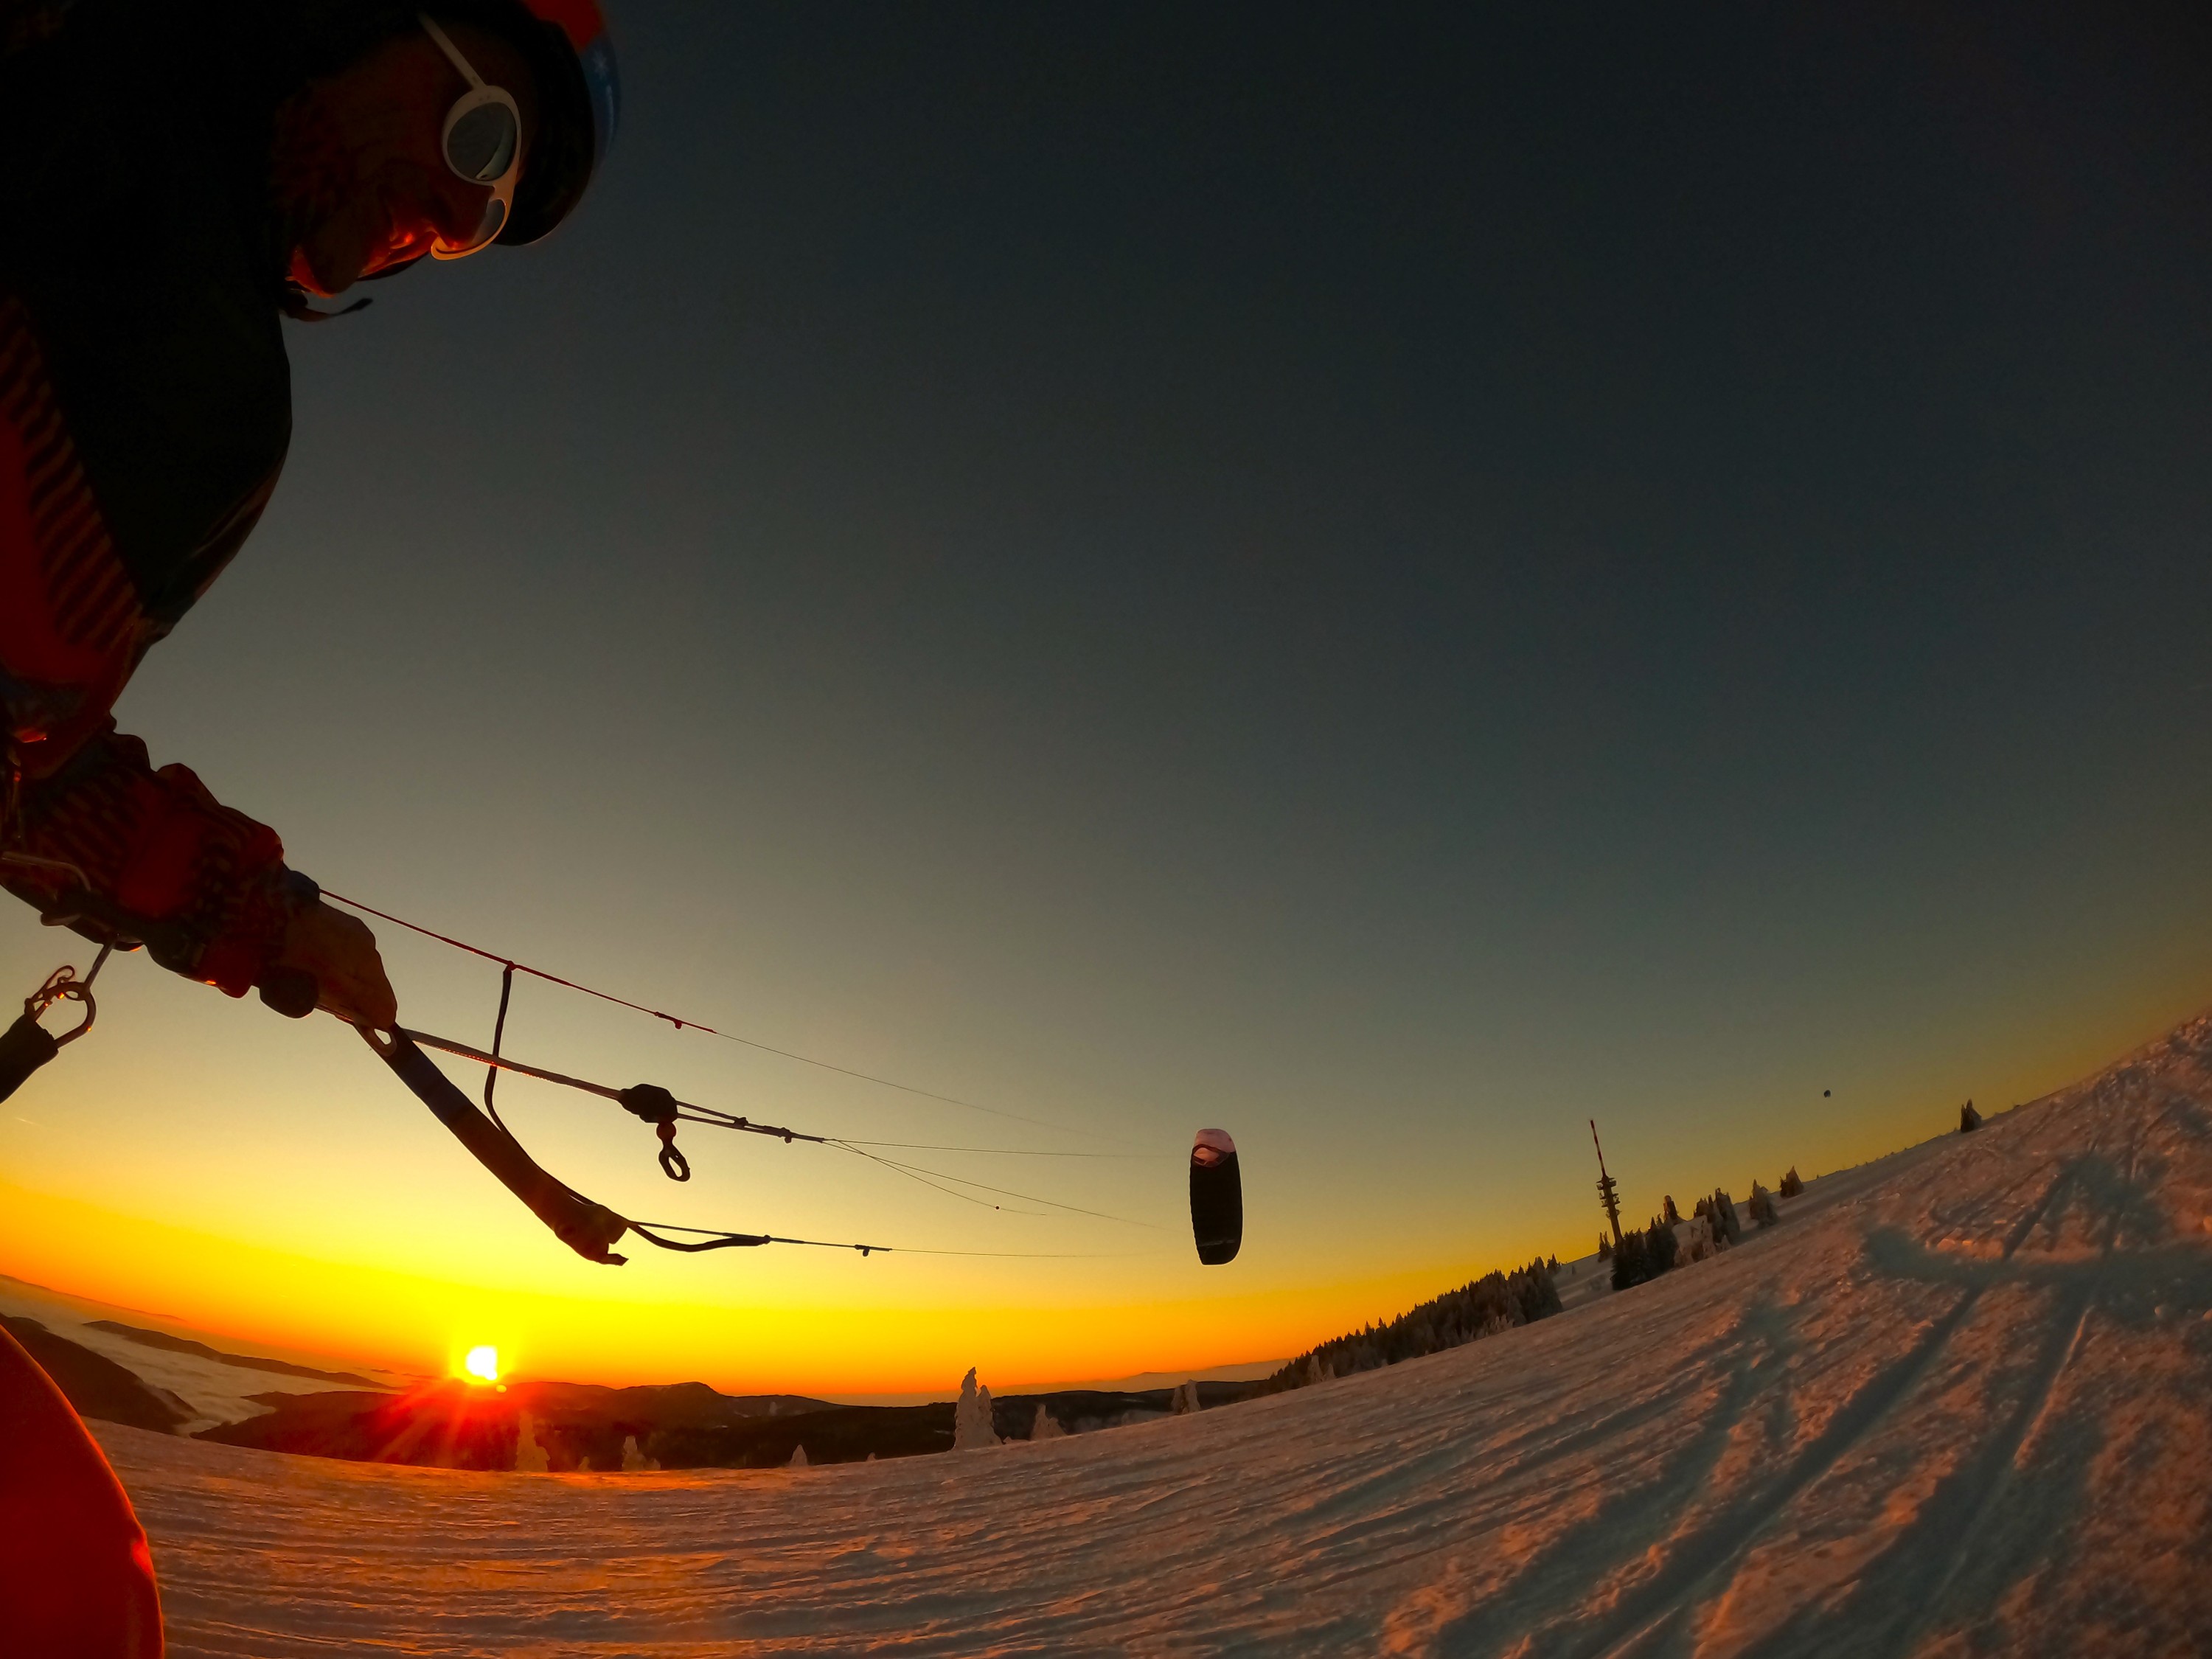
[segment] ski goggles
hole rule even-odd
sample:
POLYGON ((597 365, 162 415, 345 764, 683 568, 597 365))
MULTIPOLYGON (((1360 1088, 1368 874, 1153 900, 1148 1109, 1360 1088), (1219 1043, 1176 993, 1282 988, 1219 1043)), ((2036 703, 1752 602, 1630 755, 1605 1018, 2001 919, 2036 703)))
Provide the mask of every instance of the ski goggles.
POLYGON ((466 257, 495 241, 508 219, 520 173, 520 118, 518 105, 506 88, 486 84, 436 21, 419 12, 418 21, 471 88, 447 111, 441 131, 441 147, 445 162, 455 175, 471 183, 489 185, 491 191, 481 221, 466 240, 455 244, 440 238, 430 249, 433 258, 447 260, 466 257))

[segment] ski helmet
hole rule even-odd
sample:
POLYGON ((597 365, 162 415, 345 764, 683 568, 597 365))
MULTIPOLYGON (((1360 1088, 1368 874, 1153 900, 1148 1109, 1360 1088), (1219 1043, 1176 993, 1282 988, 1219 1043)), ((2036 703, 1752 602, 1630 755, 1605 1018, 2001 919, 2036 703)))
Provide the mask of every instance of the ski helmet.
POLYGON ((511 245, 535 242, 551 232, 576 206, 611 145, 620 111, 619 83, 614 50, 599 0, 296 0, 301 51, 296 71, 304 76, 334 73, 386 38, 419 33, 421 16, 471 25, 499 36, 524 56, 538 93, 538 122, 507 219, 496 241, 511 245))
POLYGON ((540 93, 540 129, 519 181, 512 216, 496 240, 512 245, 532 242, 550 233, 574 208, 611 148, 620 114, 619 78, 612 41, 598 0, 510 0, 515 10, 528 14, 514 29, 501 29, 527 57, 540 93))

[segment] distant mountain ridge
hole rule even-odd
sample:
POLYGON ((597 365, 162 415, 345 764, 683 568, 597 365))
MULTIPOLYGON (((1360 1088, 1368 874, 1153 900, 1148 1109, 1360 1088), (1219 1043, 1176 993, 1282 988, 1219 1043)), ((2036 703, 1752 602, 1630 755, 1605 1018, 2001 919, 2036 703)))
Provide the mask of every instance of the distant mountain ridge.
POLYGON ((525 1379, 495 1390, 453 1381, 441 1381, 398 1395, 343 1391, 293 1394, 276 1392, 250 1397, 270 1408, 264 1414, 201 1431, 198 1437, 239 1446, 348 1460, 490 1469, 514 1468, 524 1415, 552 1471, 620 1469, 625 1443, 716 1446, 756 1425, 794 1421, 836 1408, 825 1401, 793 1395, 726 1395, 701 1382, 623 1387, 525 1379))
POLYGON ((194 1356, 235 1367, 310 1380, 323 1381, 370 1389, 384 1387, 372 1379, 349 1372, 325 1370, 272 1358, 230 1353, 192 1340, 177 1337, 160 1331, 102 1319, 86 1322, 88 1328, 101 1330, 149 1347, 194 1356))
POLYGON ((43 1369, 80 1415, 170 1434, 194 1415, 185 1402, 167 1390, 153 1389, 125 1366, 49 1330, 42 1322, 29 1317, 0 1315, 0 1325, 43 1369))
MULTIPOLYGON (((664 1468, 764 1468, 784 1465, 804 1446, 810 1465, 921 1455, 951 1449, 954 1438, 954 1401, 910 1406, 841 1406, 799 1395, 727 1397, 699 1382, 622 1389, 559 1382, 517 1382, 501 1394, 451 1381, 399 1395, 343 1392, 252 1396, 270 1409, 263 1415, 200 1431, 196 1437, 227 1444, 344 1460, 494 1470, 515 1468, 526 1420, 550 1472, 622 1470, 627 1449, 664 1468), (738 1410, 757 1402, 771 1410, 738 1410)), ((1040 1406, 1063 1432, 1080 1432, 1173 1415, 1177 1389, 1135 1391, 1072 1390, 1005 1396, 993 1401, 993 1431, 1007 1441, 1028 1439, 1036 1429, 1040 1406)), ((1188 1406, 1208 1408, 1272 1391, 1267 1382, 1187 1383, 1188 1406)))

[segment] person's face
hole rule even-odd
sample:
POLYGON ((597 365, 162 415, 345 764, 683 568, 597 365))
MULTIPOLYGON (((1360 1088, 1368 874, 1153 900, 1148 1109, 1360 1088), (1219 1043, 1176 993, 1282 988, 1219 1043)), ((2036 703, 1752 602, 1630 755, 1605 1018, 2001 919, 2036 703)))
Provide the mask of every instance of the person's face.
MULTIPOLYGON (((295 239, 288 274, 303 289, 320 295, 337 295, 362 277, 428 252, 434 240, 464 244, 482 222, 490 188, 458 177, 445 162, 440 143, 445 116, 469 84, 425 32, 418 28, 385 41, 339 73, 309 83, 280 112, 273 168, 276 199, 295 239)), ((486 82, 506 88, 521 112, 521 164, 526 167, 537 113, 534 86, 521 55, 495 34, 441 19, 454 45, 486 82)))

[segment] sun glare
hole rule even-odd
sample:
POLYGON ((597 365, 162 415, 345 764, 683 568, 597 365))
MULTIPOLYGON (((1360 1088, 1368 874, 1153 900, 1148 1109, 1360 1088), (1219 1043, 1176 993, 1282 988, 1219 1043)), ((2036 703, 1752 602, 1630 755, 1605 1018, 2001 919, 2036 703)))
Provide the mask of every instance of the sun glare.
POLYGON ((496 1348, 489 1345, 470 1349, 463 1359, 463 1369, 471 1380, 488 1383, 495 1382, 499 1375, 498 1355, 496 1348))

